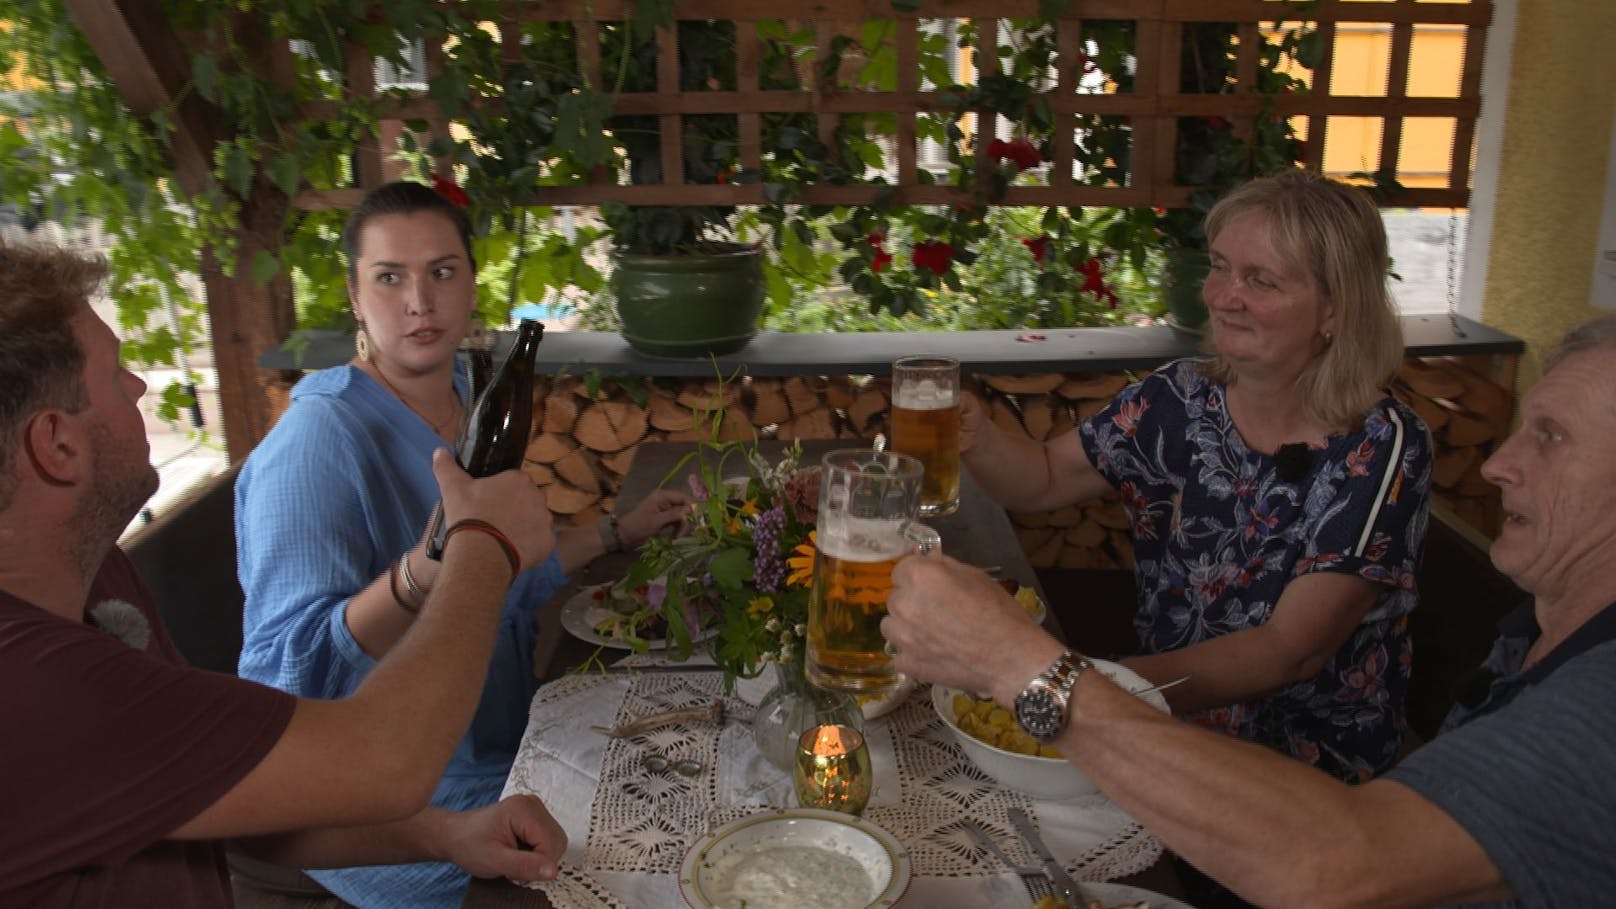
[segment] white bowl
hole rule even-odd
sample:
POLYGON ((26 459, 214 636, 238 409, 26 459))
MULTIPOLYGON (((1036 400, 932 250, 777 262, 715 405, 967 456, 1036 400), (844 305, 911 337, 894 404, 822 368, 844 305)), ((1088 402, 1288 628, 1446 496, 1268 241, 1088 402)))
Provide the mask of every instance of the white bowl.
POLYGON ((694 844, 681 864, 679 887, 688 904, 699 909, 728 906, 745 893, 731 890, 737 875, 744 875, 743 886, 765 887, 769 908, 848 906, 873 909, 892 906, 906 891, 912 874, 908 854, 889 831, 859 817, 826 810, 797 808, 771 810, 726 824, 694 844), (860 872, 863 885, 856 892, 827 890, 827 873, 839 870, 860 872))
MULTIPOLYGON (((955 736, 964 752, 977 766, 1004 786, 1039 799, 1066 799, 1096 793, 1098 789, 1082 772, 1066 760, 1020 754, 995 747, 962 731, 957 722, 952 701, 958 690, 933 685, 932 698, 934 709, 955 736)), ((1110 661, 1091 659, 1094 667, 1120 686, 1132 692, 1151 687, 1151 683, 1128 668, 1110 661)), ((1143 700, 1165 713, 1170 712, 1164 695, 1158 691, 1142 695, 1143 700)))

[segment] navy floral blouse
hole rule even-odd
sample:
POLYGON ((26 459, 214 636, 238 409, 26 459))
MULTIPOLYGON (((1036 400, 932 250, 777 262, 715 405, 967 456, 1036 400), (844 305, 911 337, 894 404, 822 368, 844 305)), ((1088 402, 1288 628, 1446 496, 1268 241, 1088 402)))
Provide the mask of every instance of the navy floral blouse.
POLYGON ((1278 749, 1347 781, 1362 781, 1389 768, 1400 747, 1412 652, 1406 619, 1417 603, 1415 572, 1428 517, 1432 449, 1428 431, 1413 412, 1389 397, 1378 404, 1359 431, 1329 436, 1323 448, 1311 448, 1299 467, 1278 468, 1274 456, 1247 449, 1225 408, 1225 388, 1204 376, 1196 360, 1180 360, 1122 391, 1110 405, 1079 428, 1090 461, 1118 490, 1132 525, 1139 607, 1135 622, 1144 653, 1171 651, 1266 623, 1290 579, 1316 571, 1352 573, 1382 586, 1375 605, 1332 661, 1315 678, 1291 685, 1264 699, 1196 713, 1190 720, 1278 749))

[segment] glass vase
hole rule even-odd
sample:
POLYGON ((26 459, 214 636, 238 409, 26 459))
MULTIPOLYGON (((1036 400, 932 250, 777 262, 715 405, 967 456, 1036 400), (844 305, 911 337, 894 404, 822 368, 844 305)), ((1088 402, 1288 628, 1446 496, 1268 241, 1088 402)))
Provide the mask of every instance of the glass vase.
POLYGON ((806 678, 803 660, 799 658, 775 664, 776 686, 763 696, 756 709, 753 725, 756 746, 764 758, 788 775, 793 769, 798 738, 803 731, 816 725, 839 724, 863 731, 863 715, 851 694, 815 687, 806 678))

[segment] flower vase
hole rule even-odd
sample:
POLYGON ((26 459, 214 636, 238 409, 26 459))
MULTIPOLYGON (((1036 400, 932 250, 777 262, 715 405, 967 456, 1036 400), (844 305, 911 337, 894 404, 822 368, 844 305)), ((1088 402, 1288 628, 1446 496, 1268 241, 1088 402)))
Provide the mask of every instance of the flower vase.
POLYGON ((814 686, 806 678, 802 658, 774 663, 776 686, 763 696, 756 709, 753 725, 756 746, 765 759, 784 772, 791 773, 798 739, 802 732, 816 725, 840 724, 863 730, 863 716, 854 698, 848 694, 814 686))

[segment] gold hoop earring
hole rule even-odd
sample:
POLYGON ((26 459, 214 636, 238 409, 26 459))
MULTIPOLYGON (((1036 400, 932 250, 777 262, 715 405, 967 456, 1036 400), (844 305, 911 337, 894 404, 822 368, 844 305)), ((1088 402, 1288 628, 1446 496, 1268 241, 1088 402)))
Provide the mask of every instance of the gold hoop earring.
POLYGON ((370 339, 365 323, 359 321, 355 335, 355 349, 357 358, 363 363, 371 363, 373 356, 370 339))

